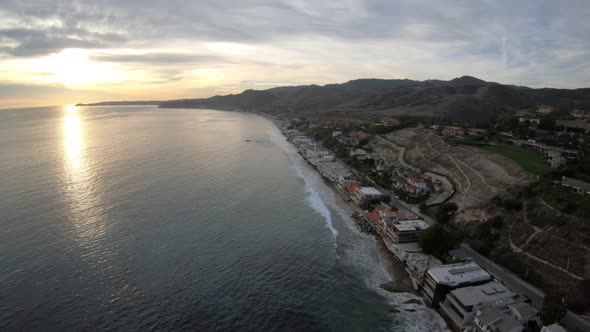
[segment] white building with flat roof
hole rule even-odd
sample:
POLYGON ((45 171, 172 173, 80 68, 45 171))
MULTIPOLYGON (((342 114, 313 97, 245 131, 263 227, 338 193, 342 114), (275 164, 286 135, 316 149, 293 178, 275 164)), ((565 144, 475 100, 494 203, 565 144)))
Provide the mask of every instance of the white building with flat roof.
POLYGON ((520 300, 518 294, 512 292, 503 285, 497 282, 490 282, 482 285, 471 286, 460 288, 450 291, 440 306, 441 313, 447 318, 451 325, 460 330, 464 329, 469 323, 477 311, 487 305, 493 308, 498 308, 503 309, 520 300))
POLYGON ((352 200, 359 205, 371 200, 380 198, 384 196, 380 191, 373 187, 359 187, 351 196, 352 200))
POLYGON ((457 288, 470 286, 479 285, 492 281, 492 276, 478 265, 473 262, 464 262, 466 263, 448 264, 429 268, 425 276, 422 291, 428 301, 436 308, 440 301, 444 300, 447 293, 457 288))
POLYGON ((388 226, 385 235, 394 243, 400 243, 417 242, 421 233, 430 226, 423 220, 399 220, 388 226))
POLYGON ((352 174, 347 167, 342 164, 338 162, 318 162, 317 165, 318 171, 325 177, 334 182, 336 182, 342 177, 348 177, 352 176, 352 174))

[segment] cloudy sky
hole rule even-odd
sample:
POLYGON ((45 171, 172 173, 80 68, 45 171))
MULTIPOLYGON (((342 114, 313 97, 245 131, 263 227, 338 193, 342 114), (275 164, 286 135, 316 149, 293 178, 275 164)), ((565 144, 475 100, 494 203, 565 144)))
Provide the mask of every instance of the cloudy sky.
POLYGON ((210 1, 150 0, 44 1, 0 0, 0 108, 25 106, 66 104, 84 101, 188 98, 239 92, 247 88, 261 89, 283 85, 332 83, 367 77, 426 79, 449 79, 466 74, 493 81, 538 87, 590 87, 590 1, 496 0, 427 0, 313 0, 220 0, 210 1))

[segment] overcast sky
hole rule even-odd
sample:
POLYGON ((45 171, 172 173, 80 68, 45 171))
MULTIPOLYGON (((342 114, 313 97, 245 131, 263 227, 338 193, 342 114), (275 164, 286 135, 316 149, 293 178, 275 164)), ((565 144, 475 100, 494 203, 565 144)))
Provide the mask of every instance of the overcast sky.
POLYGON ((157 1, 151 0, 47 1, 0 0, 0 108, 21 106, 65 104, 84 101, 188 98, 240 92, 249 88, 260 89, 285 85, 334 83, 359 78, 451 79, 463 75, 472 75, 486 80, 536 87, 590 87, 590 1, 494 0, 485 1, 355 0, 273 0, 157 1))

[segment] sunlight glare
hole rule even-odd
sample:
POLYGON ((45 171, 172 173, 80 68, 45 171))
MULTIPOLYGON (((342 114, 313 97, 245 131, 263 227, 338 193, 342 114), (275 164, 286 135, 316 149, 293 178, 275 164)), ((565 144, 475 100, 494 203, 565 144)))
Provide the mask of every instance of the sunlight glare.
POLYGON ((76 87, 86 85, 90 85, 94 82, 104 81, 115 82, 121 80, 121 73, 115 69, 110 64, 93 62, 89 60, 85 51, 77 49, 67 49, 52 56, 45 65, 49 71, 53 73, 53 81, 64 84, 69 87, 76 87))

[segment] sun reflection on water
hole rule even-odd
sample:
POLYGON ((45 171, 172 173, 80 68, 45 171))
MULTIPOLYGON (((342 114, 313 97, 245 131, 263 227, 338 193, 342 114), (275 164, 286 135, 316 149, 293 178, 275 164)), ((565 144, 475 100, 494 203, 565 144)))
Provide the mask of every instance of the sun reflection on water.
POLYGON ((63 132, 64 182, 64 190, 66 202, 68 206, 68 217, 75 232, 77 240, 84 246, 94 252, 97 242, 105 233, 104 212, 101 206, 101 195, 97 191, 97 176, 93 173, 87 149, 87 140, 84 120, 78 109, 74 106, 67 106, 64 111, 63 122, 63 132))
POLYGON ((80 171, 83 165, 83 159, 82 152, 84 147, 83 142, 82 124, 79 115, 76 110, 68 107, 67 113, 64 119, 64 142, 66 162, 71 175, 80 171))

